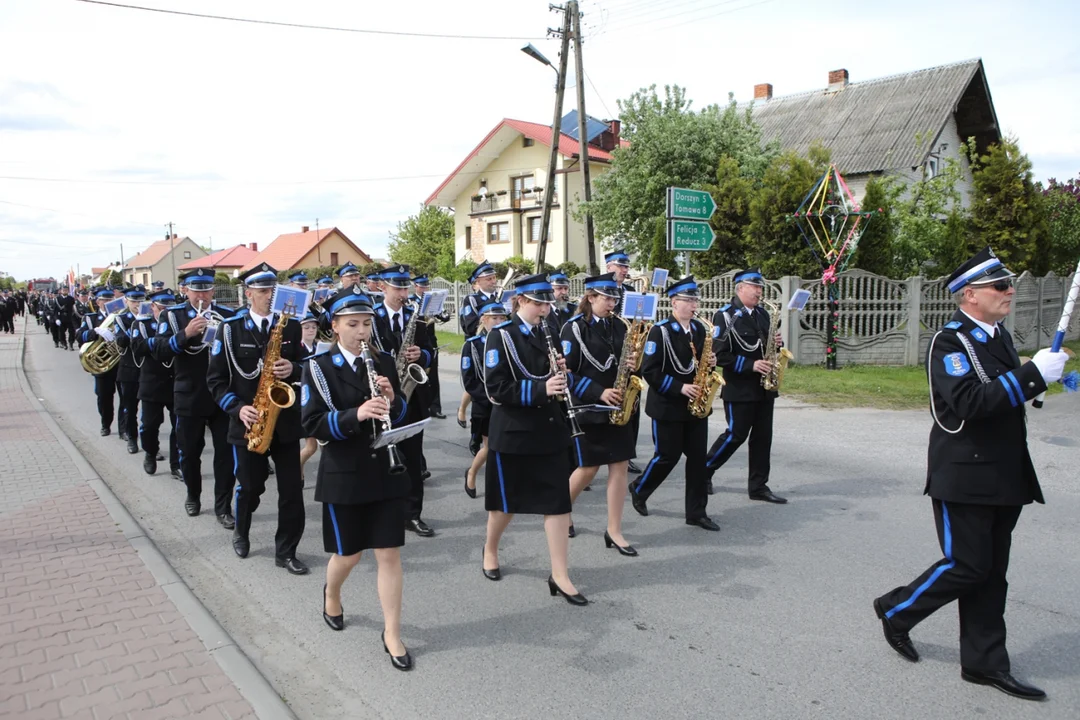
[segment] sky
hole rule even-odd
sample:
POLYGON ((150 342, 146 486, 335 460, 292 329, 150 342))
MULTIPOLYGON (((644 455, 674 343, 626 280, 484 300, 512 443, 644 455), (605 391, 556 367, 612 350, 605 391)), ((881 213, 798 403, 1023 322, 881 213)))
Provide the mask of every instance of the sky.
MULTIPOLYGON (((518 50, 529 41, 555 63, 559 44, 546 33, 562 21, 545 0, 482 3, 407 1, 379 4, 349 0, 131 0, 141 6, 273 21, 405 33, 481 36, 442 38, 313 30, 178 16, 67 0, 5 0, 0 3, 0 271, 21 279, 65 275, 69 267, 83 271, 135 254, 166 234, 166 227, 216 250, 253 241, 264 247, 279 235, 307 226, 337 227, 369 255, 383 258, 391 234, 503 117, 550 123, 555 74, 518 50)), ((1037 3, 909 0, 898 2, 768 0, 583 0, 586 111, 599 118, 617 117, 617 101, 648 85, 681 84, 698 107, 734 98, 749 101, 756 83, 772 82, 776 96, 825 88, 829 69, 846 68, 855 82, 981 56, 999 121, 1031 157, 1037 179, 1075 177, 1080 169, 1080 53, 1073 34, 1080 21, 1080 2, 1042 0, 1037 3)))

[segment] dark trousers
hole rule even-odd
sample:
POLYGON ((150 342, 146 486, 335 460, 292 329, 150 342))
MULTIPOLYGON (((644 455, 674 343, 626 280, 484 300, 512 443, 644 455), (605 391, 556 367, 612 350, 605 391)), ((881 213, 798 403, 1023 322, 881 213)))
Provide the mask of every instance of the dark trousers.
POLYGON ((996 506, 950 503, 934 499, 933 507, 939 542, 945 556, 907 586, 897 588, 878 599, 895 630, 908 631, 944 605, 957 599, 959 612, 961 667, 981 672, 1010 671, 1010 663, 1005 645, 1006 631, 1004 615, 1008 585, 1007 578, 1012 532, 1023 508, 1019 506, 996 506))
POLYGON ((705 516, 708 497, 706 487, 705 453, 708 434, 708 424, 706 418, 672 422, 652 420, 652 428, 654 447, 654 455, 639 479, 631 484, 631 489, 641 500, 647 500, 667 477, 677 464, 681 457, 685 455, 685 511, 687 519, 696 519, 705 516))
POLYGON ((59 346, 61 342, 65 341, 62 329, 62 327, 57 325, 57 319, 55 317, 49 321, 49 330, 56 346, 59 346))
POLYGON ((201 455, 205 445, 205 428, 210 429, 214 451, 213 465, 214 471, 214 506, 216 515, 229 514, 234 480, 234 460, 231 446, 228 441, 229 416, 219 410, 209 417, 177 416, 176 429, 181 471, 187 490, 188 497, 197 500, 201 499, 202 485, 201 455))
POLYGON ((431 364, 427 371, 429 380, 428 382, 430 389, 431 399, 430 409, 431 413, 442 413, 439 371, 439 355, 438 350, 434 351, 431 364))
POLYGON ((724 402, 728 429, 719 436, 709 449, 706 465, 709 479, 735 452, 749 437, 749 463, 748 490, 751 495, 767 490, 771 466, 771 449, 775 398, 769 398, 756 402, 724 402))
POLYGON ((138 400, 139 382, 117 382, 120 405, 118 424, 119 430, 129 438, 138 438, 138 400))
POLYGON ((285 559, 294 557, 305 526, 305 514, 300 462, 300 446, 298 441, 284 442, 274 438, 266 455, 251 452, 244 446, 232 446, 234 465, 237 483, 235 495, 235 511, 236 533, 248 539, 253 513, 258 508, 269 474, 269 457, 274 460, 278 497, 278 522, 275 537, 275 558, 285 559))
POLYGON ((424 468, 423 451, 423 432, 397 444, 407 468, 410 481, 410 488, 407 498, 405 520, 420 519, 423 510, 424 488, 422 473, 424 468))
POLYGON ((97 397, 97 407, 101 420, 101 428, 110 428, 114 418, 114 399, 116 391, 116 370, 114 369, 94 377, 95 381, 95 393, 97 397))
POLYGON ((140 439, 143 450, 147 453, 156 456, 160 448, 159 435, 159 430, 164 420, 164 412, 167 406, 169 412, 170 427, 169 438, 169 460, 170 468, 175 468, 180 465, 179 454, 176 436, 176 417, 173 412, 173 407, 171 402, 167 404, 157 403, 143 400, 141 404, 142 408, 140 435, 140 439))
POLYGON ((14 328, 13 317, 6 314, 0 314, 0 332, 14 333, 14 328))
POLYGON ((69 320, 66 325, 66 341, 69 347, 74 347, 76 343, 76 335, 77 327, 74 323, 74 321, 69 320))

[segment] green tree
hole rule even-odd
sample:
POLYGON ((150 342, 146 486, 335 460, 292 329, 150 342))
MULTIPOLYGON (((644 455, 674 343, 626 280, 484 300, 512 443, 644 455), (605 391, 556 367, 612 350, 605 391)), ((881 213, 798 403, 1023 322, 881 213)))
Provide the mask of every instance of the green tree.
POLYGON ((441 208, 430 206, 422 206, 419 213, 398 224, 396 232, 390 234, 389 253, 393 262, 409 265, 414 273, 433 275, 442 267, 447 267, 453 264, 454 248, 454 220, 452 215, 441 208))
POLYGON ((619 103, 623 137, 630 145, 614 150, 611 170, 594 180, 594 200, 579 207, 578 216, 584 209, 592 214, 598 237, 608 238, 604 246, 624 245, 649 267, 668 266, 664 261, 670 254, 657 244, 658 225, 663 230, 667 187, 697 188, 716 182, 720 157, 731 157, 736 161, 741 173, 748 177, 759 177, 777 151, 775 143, 763 145, 761 133, 748 108, 739 109, 731 97, 726 106, 711 105, 700 111, 694 111, 684 89, 678 86, 665 86, 663 98, 659 97, 655 85, 640 90, 619 103))
POLYGON ((973 174, 973 190, 971 206, 971 228, 975 245, 990 245, 1001 260, 1015 272, 1028 270, 1037 275, 1045 274, 1050 264, 1050 240, 1046 204, 1040 187, 1033 179, 1031 160, 1020 149, 1015 137, 1008 137, 990 147, 985 154, 969 153, 973 174))
POLYGON ((895 239, 894 224, 891 219, 891 204, 885 184, 876 178, 871 178, 867 183, 861 205, 861 209, 875 214, 862 220, 866 224, 849 266, 889 277, 895 277, 893 244, 895 239))
POLYGON ((797 208, 829 166, 830 152, 815 142, 804 158, 794 151, 783 152, 771 162, 750 202, 746 249, 747 264, 760 267, 765 276, 797 275, 806 278, 819 277, 822 271, 821 264, 815 256, 821 257, 822 250, 816 247, 811 251, 795 223, 787 219, 797 208))
POLYGON ((113 270, 109 270, 102 274, 100 284, 104 286, 119 286, 123 285, 123 275, 119 271, 113 270))
POLYGON ((1073 273, 1080 255, 1080 178, 1071 179, 1062 184, 1051 178, 1044 192, 1049 234, 1053 240, 1050 250, 1050 269, 1062 276, 1068 276, 1073 273))
POLYGON ((698 277, 713 277, 745 264, 746 246, 745 234, 749 221, 749 208, 756 188, 752 179, 743 175, 737 160, 732 157, 721 157, 718 163, 715 183, 702 186, 709 192, 716 203, 717 209, 709 222, 716 234, 716 239, 709 251, 693 253, 691 260, 691 268, 698 277))

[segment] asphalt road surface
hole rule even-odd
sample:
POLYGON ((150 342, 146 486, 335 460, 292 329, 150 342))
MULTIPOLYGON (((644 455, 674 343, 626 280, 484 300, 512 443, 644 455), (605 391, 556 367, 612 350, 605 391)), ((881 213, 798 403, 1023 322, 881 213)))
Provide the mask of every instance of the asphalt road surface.
MULTIPOLYGON (((82 452, 144 527, 181 575, 302 718, 692 718, 1076 718, 1080 715, 1080 480, 1079 395, 1051 397, 1042 411, 1029 411, 1030 445, 1048 503, 1026 507, 1014 536, 1007 617, 1014 674, 1046 689, 1049 703, 1030 703, 960 681, 957 614, 949 607, 912 632, 923 662, 909 665, 885 645, 871 598, 912 579, 940 557, 929 500, 921 495, 930 420, 928 412, 830 411, 783 402, 776 415, 771 487, 791 504, 775 506, 747 501, 745 447, 718 475, 708 511, 723 529, 715 534, 684 525, 681 468, 652 496, 649 518, 640 518, 627 504, 624 531, 641 556, 627 559, 603 547, 605 472, 574 509, 579 536, 571 543, 571 577, 593 603, 581 609, 549 596, 547 552, 540 519, 521 516, 510 525, 501 554, 504 581, 492 584, 480 572, 485 520, 482 499, 470 500, 461 489, 468 437, 451 419, 433 421, 424 446, 432 477, 427 483, 425 519, 439 534, 430 540, 408 534, 405 548, 404 639, 417 661, 413 673, 394 672, 382 650, 373 558, 366 556, 343 589, 347 631, 335 634, 320 619, 324 568, 319 507, 307 489, 307 529, 298 554, 313 567, 310 576, 294 577, 273 565, 276 496, 272 480, 251 528, 252 555, 240 561, 210 511, 194 519, 183 514, 184 486, 164 472, 149 478, 115 435, 99 438, 92 379, 79 368, 75 354, 53 349, 44 331, 29 329, 27 366, 35 390, 82 452)), ((450 360, 442 376, 444 408, 455 408, 459 385, 450 360)), ((204 508, 213 506, 210 447, 204 457, 204 508)), ((643 423, 637 456, 642 466, 652 453, 647 423, 643 423)), ((711 420, 710 440, 723 429, 722 411, 711 420)), ((307 466, 312 488, 318 455, 307 466)))

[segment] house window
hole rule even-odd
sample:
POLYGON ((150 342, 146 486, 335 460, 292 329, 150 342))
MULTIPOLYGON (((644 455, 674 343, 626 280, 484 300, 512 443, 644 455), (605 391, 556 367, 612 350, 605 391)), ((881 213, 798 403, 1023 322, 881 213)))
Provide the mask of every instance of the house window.
POLYGON ((144 287, 148 284, 148 274, 146 273, 142 273, 142 283, 144 287))
POLYGON ((472 229, 470 225, 465 228, 465 249, 471 249, 472 241, 472 229))
POLYGON ((183 255, 184 259, 191 259, 191 251, 184 251, 183 255))
POLYGON ((338 253, 334 252, 330 252, 330 264, 336 267, 338 264, 338 253))
MULTIPOLYGON (((542 217, 539 216, 527 218, 527 243, 534 243, 538 242, 541 236, 542 222, 542 217)), ((549 231, 548 243, 550 241, 550 229, 549 231)))
POLYGON ((930 158, 926 161, 925 168, 925 172, 924 174, 926 179, 933 179, 938 173, 938 160, 935 158, 930 158))
POLYGON ((500 222, 496 223, 489 223, 487 226, 489 244, 506 243, 510 242, 510 227, 508 222, 500 222))
POLYGON ((532 138, 524 137, 523 138, 523 147, 531 147, 534 145, 534 141, 532 138))
POLYGON ((535 184, 534 175, 525 176, 512 178, 513 199, 518 200, 527 192, 531 192, 535 184))

